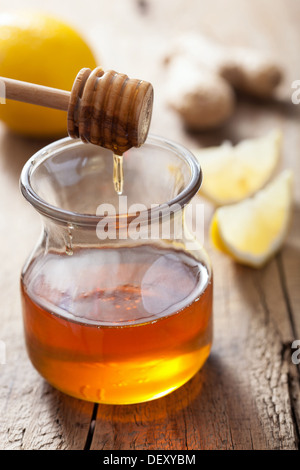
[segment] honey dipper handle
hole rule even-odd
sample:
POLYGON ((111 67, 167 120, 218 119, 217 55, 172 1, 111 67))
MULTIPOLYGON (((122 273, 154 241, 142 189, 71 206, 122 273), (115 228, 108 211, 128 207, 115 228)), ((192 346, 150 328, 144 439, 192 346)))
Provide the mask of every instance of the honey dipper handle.
POLYGON ((3 77, 0 77, 0 82, 4 83, 5 87, 5 98, 9 99, 42 106, 60 110, 67 111, 68 109, 70 98, 70 92, 62 90, 39 85, 25 82, 3 77))
POLYGON ((153 88, 151 84, 143 80, 131 79, 126 75, 110 70, 105 72, 101 67, 97 67, 92 71, 88 68, 84 68, 79 71, 73 85, 71 92, 7 78, 0 76, 0 84, 4 85, 5 93, 5 98, 64 111, 68 112, 67 119, 68 135, 73 138, 81 138, 82 142, 87 142, 104 147, 113 151, 116 155, 122 155, 128 148, 141 146, 146 140, 151 120, 153 100, 153 88))

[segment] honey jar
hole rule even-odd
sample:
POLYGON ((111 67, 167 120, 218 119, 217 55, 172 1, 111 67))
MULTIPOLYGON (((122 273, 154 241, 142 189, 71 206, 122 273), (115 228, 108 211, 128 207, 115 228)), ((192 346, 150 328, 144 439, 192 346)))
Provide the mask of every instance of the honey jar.
POLYGON ((54 387, 72 396, 94 402, 112 404, 127 404, 148 401, 162 396, 176 389, 190 379, 203 365, 209 354, 212 341, 212 273, 208 257, 200 243, 191 236, 186 226, 185 211, 201 184, 201 171, 195 157, 184 147, 159 137, 149 135, 144 145, 139 148, 132 148, 124 153, 124 180, 122 196, 116 192, 112 179, 114 161, 112 151, 77 139, 66 138, 53 143, 37 152, 24 166, 21 176, 21 190, 28 202, 41 214, 43 226, 41 238, 26 262, 21 275, 21 287, 25 336, 28 353, 34 367, 54 387))

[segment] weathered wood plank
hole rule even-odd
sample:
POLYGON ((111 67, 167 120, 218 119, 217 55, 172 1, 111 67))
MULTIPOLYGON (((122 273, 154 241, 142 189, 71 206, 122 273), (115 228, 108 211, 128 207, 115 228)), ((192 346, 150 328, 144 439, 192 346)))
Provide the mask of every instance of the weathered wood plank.
POLYGON ((26 160, 42 143, 28 141, 2 132, 0 138, 0 172, 1 176, 0 193, 0 200, 2 217, 0 225, 1 289, 1 317, 0 338, 6 345, 6 363, 0 365, 0 449, 44 449, 83 448, 88 433, 93 405, 69 398, 51 388, 33 369, 27 357, 24 344, 19 289, 19 280, 21 268, 25 258, 33 247, 41 230, 39 218, 23 199, 19 192, 18 181, 21 168, 26 160))
POLYGON ((94 436, 92 444, 92 449, 158 449, 297 449, 297 439, 291 414, 291 402, 287 377, 290 358, 283 356, 283 345, 292 337, 275 261, 260 272, 234 265, 230 261, 212 253, 215 269, 215 334, 213 351, 205 367, 191 382, 172 394, 157 401, 136 406, 118 407, 99 406, 94 436), (273 297, 272 292, 278 293, 273 297))
MULTIPOLYGON (((152 81, 155 88, 155 107, 151 131, 192 146, 199 144, 205 146, 231 139, 236 142, 243 138, 261 134, 278 125, 284 130, 284 148, 282 166, 294 167, 296 179, 295 190, 296 207, 293 227, 282 253, 260 272, 235 265, 231 260, 211 249, 207 236, 205 243, 211 254, 215 276, 214 308, 215 312, 215 336, 212 354, 202 371, 183 387, 167 397, 145 404, 133 406, 99 406, 93 435, 88 433, 94 405, 67 397, 48 386, 31 367, 24 348, 18 286, 21 266, 40 230, 40 220, 22 199, 18 189, 19 174, 25 160, 45 143, 28 141, 0 131, 0 200, 2 215, 0 222, 1 289, 0 296, 1 313, 0 338, 7 346, 7 363, 0 366, 0 448, 14 449, 80 449, 86 446, 97 449, 296 449, 299 445, 300 408, 299 375, 296 367, 291 361, 290 341, 300 337, 300 320, 299 275, 300 271, 299 220, 300 189, 299 178, 299 109, 290 103, 290 82, 300 78, 299 52, 300 36, 300 4, 291 0, 255 0, 251 1, 229 0, 225 4, 219 0, 182 2, 178 0, 148 2, 148 9, 142 12, 135 2, 119 0, 101 5, 93 4, 95 15, 91 18, 86 5, 76 4, 70 12, 57 0, 52 0, 51 9, 62 14, 85 32, 98 53, 99 60, 104 66, 152 81), (168 40, 181 31, 201 28, 231 44, 251 45, 275 51, 286 68, 286 78, 281 90, 282 100, 275 103, 264 103, 242 99, 233 118, 221 131, 198 135, 187 135, 176 117, 166 108, 164 100, 165 78, 159 62, 162 51, 168 40)), ((212 209, 206 204, 206 230, 212 209)), ((28 0, 27 5, 35 4, 33 0, 28 0)))
MULTIPOLYGON (((299 384, 295 368, 291 362, 287 347, 295 335, 290 321, 277 258, 260 272, 237 266, 217 253, 211 252, 215 273, 215 335, 213 352, 207 364, 194 380, 170 396, 149 404, 124 409, 99 406, 92 448, 182 448, 295 449, 298 445, 298 433, 293 415, 298 406, 291 393, 290 384, 292 370, 295 397, 299 391, 299 384), (177 405, 185 399, 189 401, 181 412, 177 412, 177 405), (200 385, 196 395, 191 392, 193 382, 200 385), (184 429, 185 442, 183 442, 179 429, 184 429), (151 431, 147 418, 152 415, 151 431), (169 411, 162 414, 162 407, 169 411)), ((291 22, 291 13, 287 12, 282 2, 272 2, 273 7, 277 14, 270 14, 271 7, 270 2, 264 1, 258 7, 264 12, 257 17, 258 6, 256 2, 234 4, 238 11, 234 17, 246 16, 250 29, 238 35, 230 20, 221 25, 214 17, 210 27, 220 36, 225 32, 228 42, 235 43, 240 40, 244 44, 289 51, 281 56, 287 67, 286 81, 283 90, 284 102, 262 104, 258 101, 241 100, 236 115, 227 126, 217 133, 211 133, 197 137, 183 134, 176 120, 165 112, 164 126, 171 137, 180 140, 192 147, 197 140, 201 145, 212 145, 228 138, 236 142, 251 135, 260 135, 273 127, 282 127, 285 135, 283 165, 295 168, 295 161, 291 157, 299 146, 299 136, 290 129, 297 124, 297 110, 289 101, 289 81, 296 78, 292 75, 291 63, 295 64, 296 51, 280 32, 286 29, 283 25, 291 22), (284 19, 280 26, 278 22, 279 17, 284 19), (255 30, 255 36, 250 34, 250 30, 255 30)), ((299 34, 294 29, 289 38, 296 44, 299 34)), ((158 91, 163 89, 158 73, 156 78, 158 91)), ((212 14, 216 5, 210 8, 205 4, 207 15, 212 14)), ((195 14, 194 18, 201 24, 203 16, 195 14)), ((294 300, 299 310, 299 298, 294 300)), ((154 5, 151 14, 155 15, 154 5)))
POLYGON ((19 450, 25 449, 44 450, 83 449, 86 441, 90 424, 92 404, 73 399, 55 390, 44 381, 38 375, 24 359, 25 352, 21 350, 18 363, 15 371, 16 377, 11 374, 10 388, 1 410, 0 449, 19 450))

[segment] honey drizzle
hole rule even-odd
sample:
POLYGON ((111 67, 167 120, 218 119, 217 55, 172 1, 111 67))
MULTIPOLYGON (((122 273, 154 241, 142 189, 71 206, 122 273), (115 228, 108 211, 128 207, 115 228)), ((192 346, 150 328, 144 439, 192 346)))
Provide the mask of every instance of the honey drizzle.
POLYGON ((124 180, 123 165, 123 156, 114 154, 113 157, 113 182, 115 190, 118 195, 122 195, 123 191, 124 180))

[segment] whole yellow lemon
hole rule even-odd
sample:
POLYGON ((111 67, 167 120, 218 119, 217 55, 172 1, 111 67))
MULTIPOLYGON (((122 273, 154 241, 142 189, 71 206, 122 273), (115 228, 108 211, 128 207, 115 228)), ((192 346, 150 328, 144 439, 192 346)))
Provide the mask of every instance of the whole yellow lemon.
MULTIPOLYGON (((6 77, 70 91, 75 78, 80 69, 84 67, 95 68, 97 64, 92 51, 82 37, 71 26, 56 18, 44 13, 20 12, 16 13, 0 13, 0 76, 6 77)), ((4 104, 0 104, 0 119, 13 131, 30 137, 52 137, 66 134, 67 124, 67 118, 65 112, 9 100, 4 104)))

